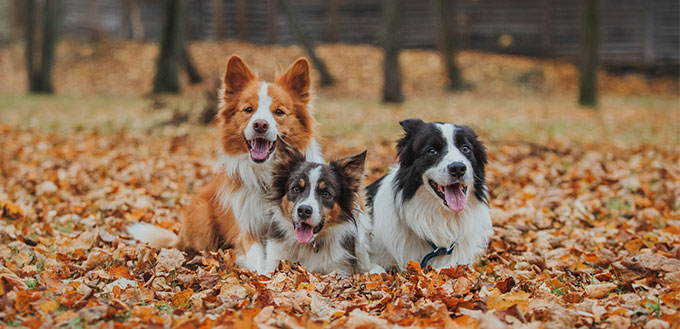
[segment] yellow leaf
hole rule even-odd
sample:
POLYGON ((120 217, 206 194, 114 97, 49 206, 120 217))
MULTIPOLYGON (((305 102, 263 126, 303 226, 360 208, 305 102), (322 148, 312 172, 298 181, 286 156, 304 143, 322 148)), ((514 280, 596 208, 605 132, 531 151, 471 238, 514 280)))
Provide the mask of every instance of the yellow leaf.
POLYGON ((487 302, 487 308, 502 311, 507 309, 514 305, 518 305, 521 310, 524 311, 528 308, 530 294, 523 291, 516 291, 507 293, 501 295, 499 289, 494 288, 490 293, 487 302))
POLYGON ((53 311, 57 309, 59 305, 56 301, 52 300, 44 303, 40 305, 40 308, 43 312, 48 313, 53 311))
POLYGON ((314 285, 311 284, 306 282, 302 282, 298 285, 297 290, 301 290, 303 289, 311 291, 315 290, 315 289, 314 285))

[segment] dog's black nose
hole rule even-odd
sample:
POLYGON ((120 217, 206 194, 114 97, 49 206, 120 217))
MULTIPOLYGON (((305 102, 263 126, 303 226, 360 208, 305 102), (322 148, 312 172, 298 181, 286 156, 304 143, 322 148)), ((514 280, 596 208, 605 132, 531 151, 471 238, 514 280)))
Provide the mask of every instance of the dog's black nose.
POLYGON ((300 219, 307 219, 311 217, 313 210, 311 206, 304 205, 300 205, 297 210, 298 216, 300 219))
POLYGON ((268 130, 269 126, 268 122, 264 120, 260 119, 253 122, 253 126, 254 130, 258 133, 264 133, 268 130))
POLYGON ((462 162, 453 162, 448 165, 448 171, 450 175, 460 178, 461 177, 465 174, 467 166, 462 162))

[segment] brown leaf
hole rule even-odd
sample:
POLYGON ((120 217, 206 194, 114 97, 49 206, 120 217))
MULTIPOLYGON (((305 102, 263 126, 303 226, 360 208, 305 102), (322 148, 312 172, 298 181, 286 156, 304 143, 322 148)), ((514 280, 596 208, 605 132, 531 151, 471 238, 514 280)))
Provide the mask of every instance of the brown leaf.
POLYGON ((168 273, 173 271, 181 266, 185 262, 185 258, 183 253, 179 250, 172 248, 174 249, 162 249, 157 258, 157 263, 154 269, 158 272, 168 273))
POLYGON ((515 281, 512 277, 508 277, 507 279, 500 281, 496 283, 495 287, 500 290, 501 293, 506 293, 512 289, 515 285, 515 281))
POLYGON ((680 260, 672 258, 668 258, 657 254, 643 254, 625 258, 622 262, 623 265, 634 269, 652 271, 659 272, 657 271, 666 272, 676 272, 680 271, 680 260))
POLYGON ((596 299, 604 296, 611 291, 617 287, 617 285, 612 283, 605 283, 601 284, 595 284, 589 285, 585 287, 585 293, 587 297, 596 299))

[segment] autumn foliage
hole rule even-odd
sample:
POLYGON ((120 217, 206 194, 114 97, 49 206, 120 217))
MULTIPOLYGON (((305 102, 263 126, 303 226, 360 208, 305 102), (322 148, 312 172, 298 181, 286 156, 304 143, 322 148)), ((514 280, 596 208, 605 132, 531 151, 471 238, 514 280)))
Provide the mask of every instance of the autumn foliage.
MULTIPOLYGON (((489 155, 488 178, 494 232, 487 253, 471 266, 461 266, 435 271, 412 262, 402 274, 361 274, 349 277, 315 275, 294 264, 283 263, 272 276, 258 275, 236 266, 231 251, 184 253, 175 249, 155 250, 131 240, 123 228, 133 222, 149 222, 177 231, 180 207, 188 202, 191 193, 209 181, 214 160, 213 135, 199 128, 156 129, 74 129, 63 133, 0 123, 0 326, 125 328, 144 327, 199 328, 223 327, 252 328, 258 326, 376 328, 414 326, 458 328, 498 327, 587 328, 670 328, 680 323, 680 156, 675 139, 651 142, 626 136, 609 141, 583 142, 558 133, 537 143, 479 124, 478 132, 486 143, 489 155)), ((319 107, 325 151, 331 158, 368 147, 367 182, 375 180, 395 160, 394 141, 400 134, 394 118, 383 118, 395 127, 391 130, 373 132, 379 137, 330 130, 348 120, 359 126, 367 120, 348 109, 337 121, 325 111, 340 106, 322 99, 319 107)), ((642 108, 608 114, 615 129, 622 123, 646 122, 641 131, 661 132, 658 136, 673 136, 671 127, 677 126, 671 115, 652 124, 644 116, 642 108)), ((568 124, 593 119, 586 114, 574 111, 568 124)), ((70 87, 56 76, 56 90, 70 87)), ((378 110, 360 108, 379 121, 378 110)), ((438 118, 431 108, 421 110, 424 116, 438 118)), ((549 128, 538 124, 532 129, 542 132, 549 128)))

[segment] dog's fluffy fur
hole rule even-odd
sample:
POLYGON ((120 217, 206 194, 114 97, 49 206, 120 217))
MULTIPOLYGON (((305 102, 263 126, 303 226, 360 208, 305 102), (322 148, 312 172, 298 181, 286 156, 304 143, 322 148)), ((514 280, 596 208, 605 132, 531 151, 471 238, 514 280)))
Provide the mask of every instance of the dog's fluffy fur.
POLYGON ((361 213, 360 199, 359 195, 363 174, 366 152, 342 158, 326 164, 306 161, 304 156, 298 150, 279 140, 279 146, 271 196, 273 218, 266 247, 265 272, 273 272, 281 260, 300 263, 310 271, 324 274, 334 272, 344 276, 376 269, 371 267, 367 246, 367 229, 358 223, 358 218, 361 213))
POLYGON ((220 135, 215 178, 208 186, 196 194, 184 211, 181 228, 178 237, 171 232, 149 224, 136 224, 129 227, 128 232, 136 239, 147 242, 154 247, 175 247, 185 250, 215 250, 219 248, 235 248, 239 264, 253 270, 261 270, 264 257, 263 243, 271 221, 264 206, 267 201, 266 196, 272 180, 273 155, 278 147, 276 143, 277 136, 284 136, 289 143, 305 152, 311 161, 323 161, 322 156, 314 136, 314 123, 309 106, 311 94, 310 87, 309 65, 306 59, 298 59, 284 74, 277 77, 274 83, 260 81, 240 57, 233 56, 228 60, 220 102, 220 109, 216 118, 220 135))
POLYGON ((396 143, 400 162, 391 168, 390 172, 367 188, 367 203, 372 221, 371 257, 373 261, 386 268, 404 269, 408 261, 420 262, 433 249, 429 242, 446 249, 455 241, 453 253, 432 258, 428 265, 439 268, 472 263, 476 257, 485 251, 492 231, 492 225, 489 213, 485 177, 486 151, 471 128, 447 123, 426 123, 420 120, 412 119, 400 122, 406 134, 396 143))

